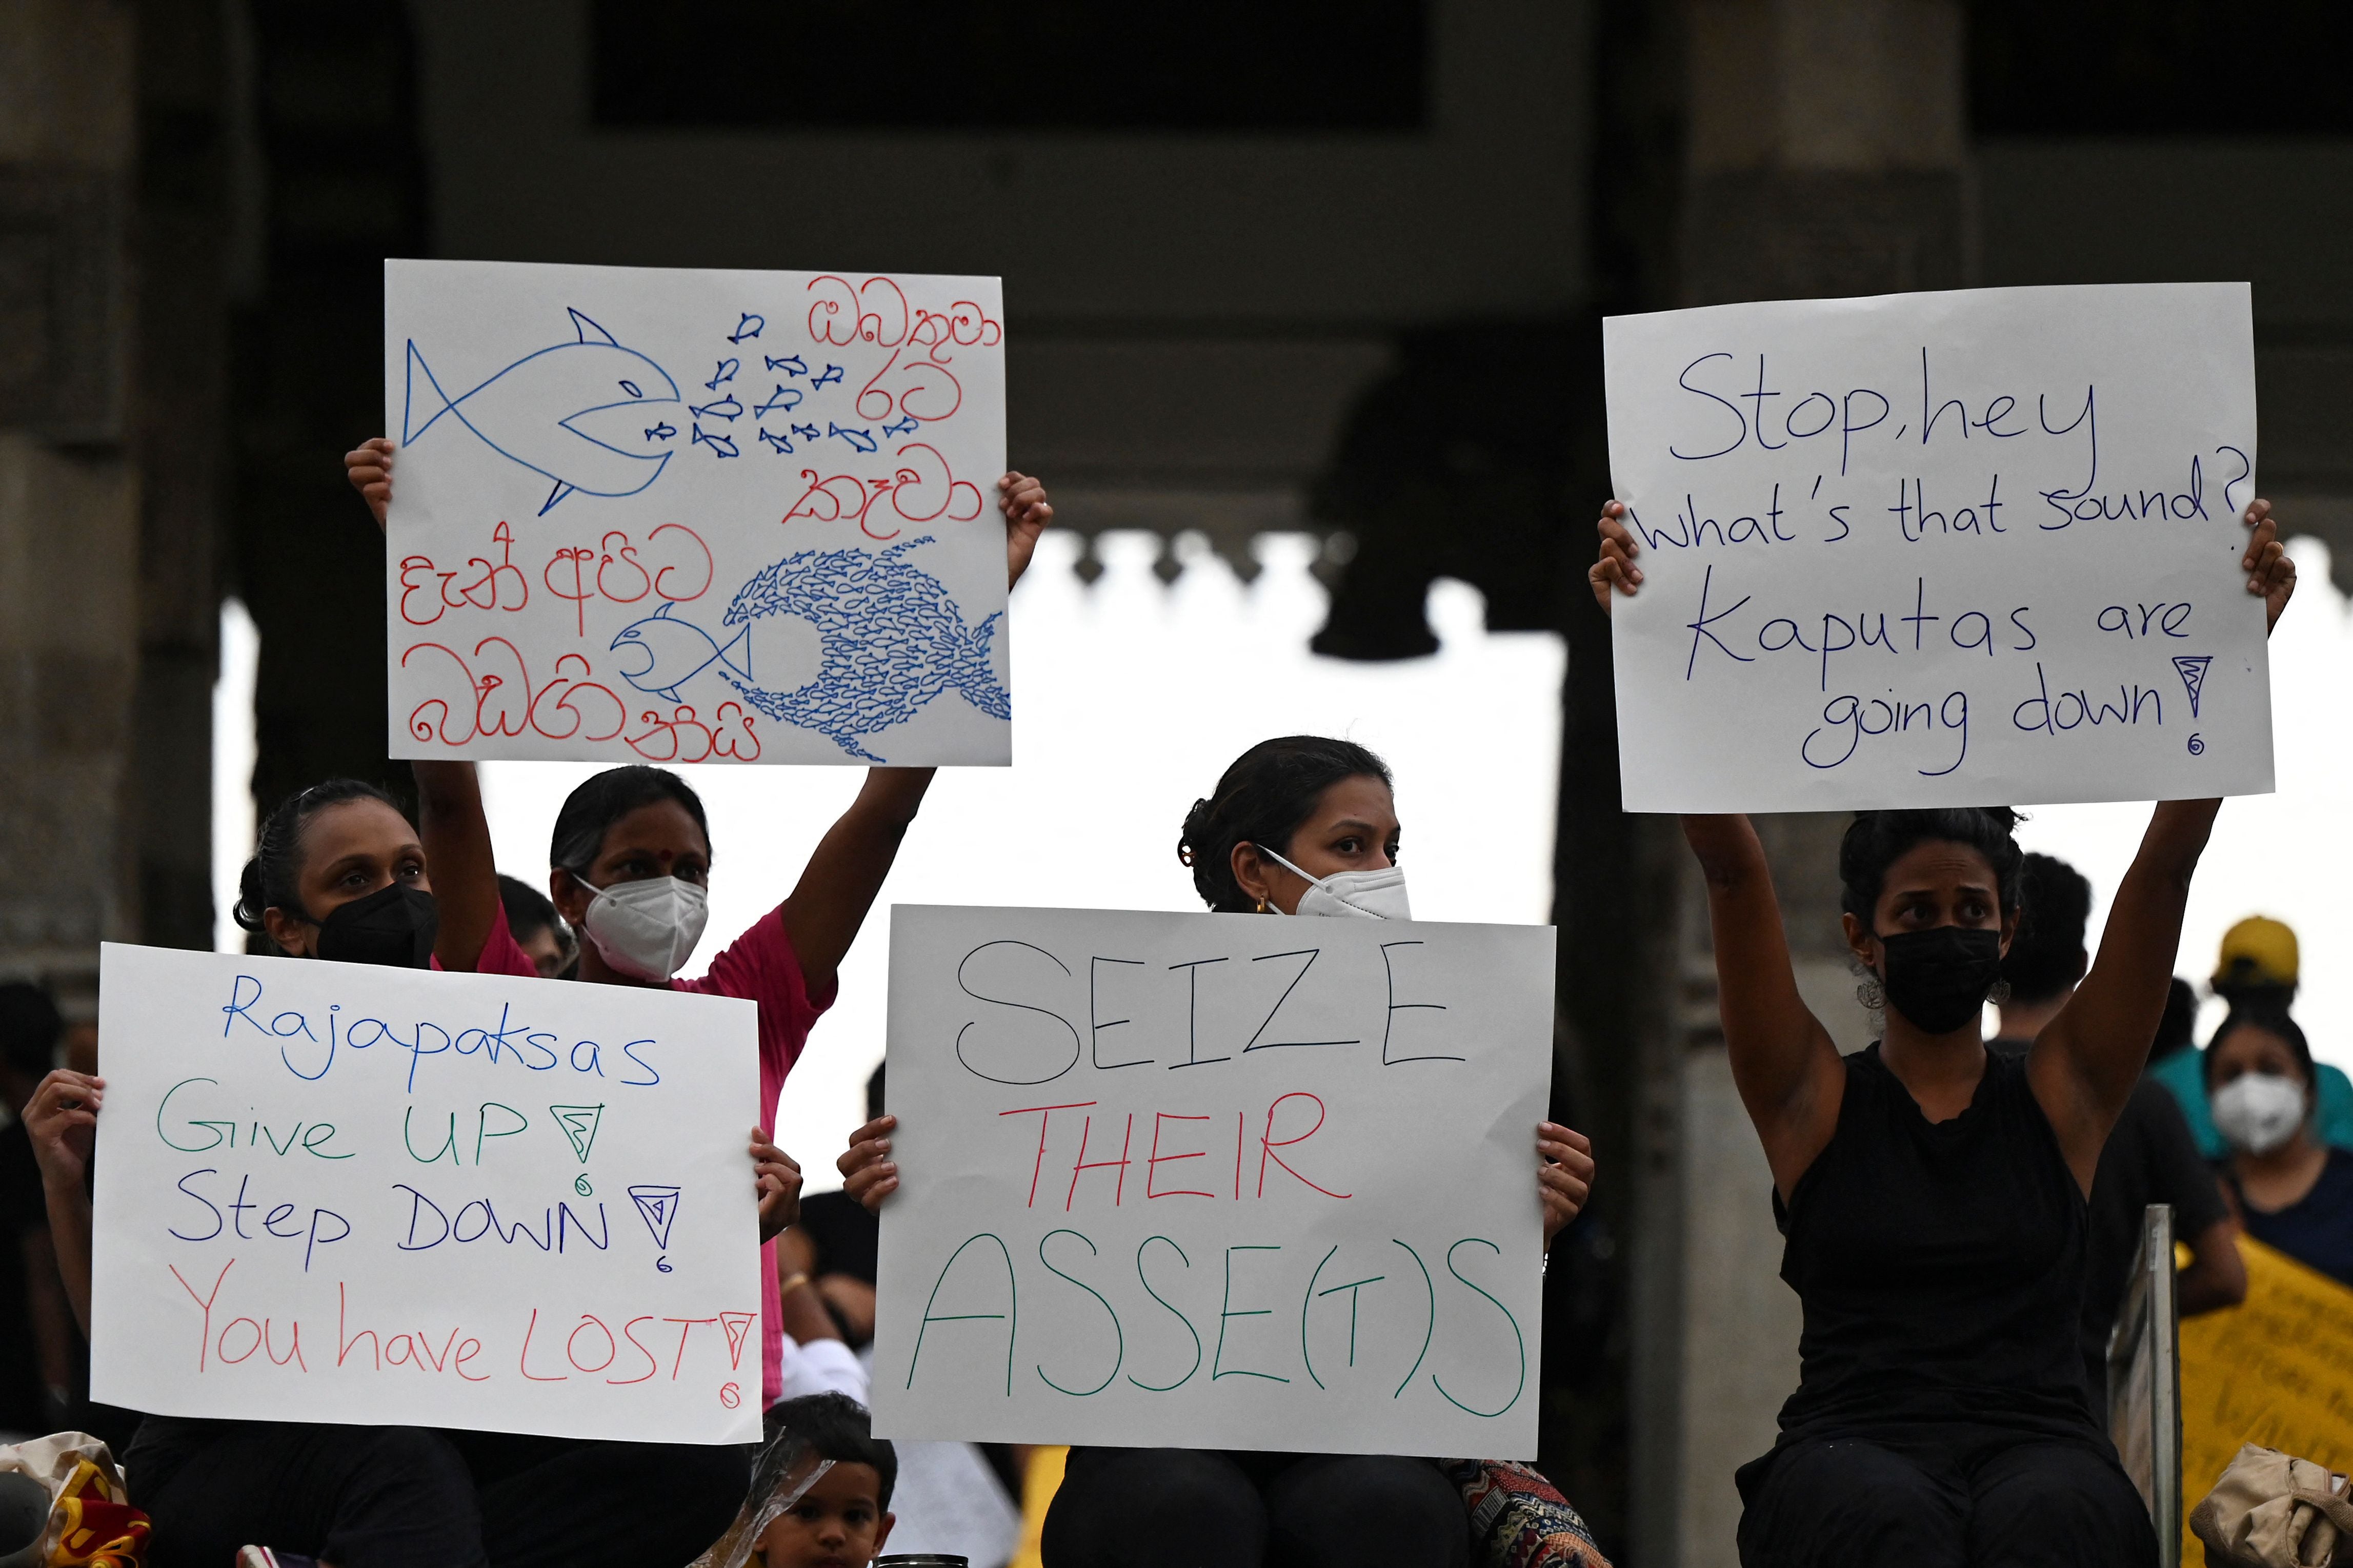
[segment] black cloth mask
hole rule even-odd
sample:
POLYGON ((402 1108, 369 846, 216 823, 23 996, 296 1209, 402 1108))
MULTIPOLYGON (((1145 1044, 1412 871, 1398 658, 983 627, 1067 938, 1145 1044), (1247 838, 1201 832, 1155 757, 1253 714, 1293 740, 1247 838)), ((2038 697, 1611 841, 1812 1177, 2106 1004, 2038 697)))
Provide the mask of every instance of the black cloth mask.
POLYGON ((316 954, 323 960, 422 969, 429 966, 438 932, 438 910, 432 894, 395 881, 371 894, 336 907, 319 925, 316 954))
POLYGON ((1959 1028, 1978 1016, 1999 975, 2001 961, 2000 933, 1997 931, 1948 925, 1881 937, 1883 958, 1883 985, 1888 1005, 1928 1035, 1944 1035, 1959 1028))

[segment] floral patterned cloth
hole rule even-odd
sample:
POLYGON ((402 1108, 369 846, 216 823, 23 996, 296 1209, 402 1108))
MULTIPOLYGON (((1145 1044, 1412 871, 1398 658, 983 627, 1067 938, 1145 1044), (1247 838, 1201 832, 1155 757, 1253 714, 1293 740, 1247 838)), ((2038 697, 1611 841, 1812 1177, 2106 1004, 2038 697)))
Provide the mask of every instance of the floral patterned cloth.
POLYGON ((1460 1489, 1469 1515, 1475 1561, 1486 1568, 1611 1568, 1581 1517, 1546 1478, 1528 1465, 1507 1461, 1457 1459, 1439 1461, 1440 1468, 1460 1489))

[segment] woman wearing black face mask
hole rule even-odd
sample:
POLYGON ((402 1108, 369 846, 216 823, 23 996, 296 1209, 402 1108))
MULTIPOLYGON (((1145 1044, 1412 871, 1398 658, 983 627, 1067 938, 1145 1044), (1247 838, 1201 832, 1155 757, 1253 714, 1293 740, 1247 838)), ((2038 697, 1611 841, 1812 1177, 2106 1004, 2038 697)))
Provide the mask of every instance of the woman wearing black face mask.
MULTIPOLYGON (((712 1446, 574 1442, 501 1434, 148 1415, 123 1458, 142 1475, 140 1503, 156 1524, 152 1559, 158 1568, 247 1561, 239 1548, 265 1542, 286 1563, 311 1561, 346 1568, 520 1568, 543 1563, 575 1568, 688 1561, 721 1531, 739 1504, 748 1470, 740 1449, 712 1446)), ((412 968, 474 968, 474 952, 448 951, 417 829, 380 789, 340 779, 299 793, 269 816, 243 876, 236 918, 247 930, 266 934, 289 955, 412 968)), ((102 1102, 104 1079, 56 1073, 27 1114, 53 1214, 79 1227, 67 1289, 86 1332, 89 1320, 88 1205, 66 1201, 86 1188, 90 1143, 102 1102)), ((797 1172, 786 1192, 761 1191, 764 1236, 785 1223, 776 1200, 797 1192, 797 1172)), ((505 972, 533 974, 526 958, 505 972)))
MULTIPOLYGON (((2150 1520, 2094 1413, 2075 1340, 2085 1263, 2087 1198, 2101 1151, 2139 1075, 2165 1004, 2190 879, 2221 802, 2160 802, 2114 904, 2092 969, 2022 1058, 1986 1050, 1981 1012, 2016 926, 2021 858, 2007 807, 1859 813, 1840 849, 1844 933, 1885 1026, 1874 1046, 1843 1058, 1799 992, 1764 848, 1746 816, 1686 816, 1682 825, 1706 879, 1725 1037, 1736 1081, 1773 1172, 1775 1212, 1787 1238, 1782 1273, 1804 1306, 1800 1385, 1783 1408, 1776 1447, 1736 1474, 1746 1506, 1737 1542, 1746 1568, 2138 1568, 2157 1554, 2150 1520)), ((2265 501, 2255 501, 2242 521, 2253 531, 2241 565, 2274 624, 2295 585, 2265 501)), ((1614 500, 1601 518, 1602 555, 1588 576, 1602 607, 1641 580, 1614 500)))
POLYGON ((359 780, 331 780, 289 797, 261 825, 255 855, 244 868, 234 917, 243 929, 269 938, 287 955, 415 968, 435 966, 439 923, 418 834, 385 793, 359 780))

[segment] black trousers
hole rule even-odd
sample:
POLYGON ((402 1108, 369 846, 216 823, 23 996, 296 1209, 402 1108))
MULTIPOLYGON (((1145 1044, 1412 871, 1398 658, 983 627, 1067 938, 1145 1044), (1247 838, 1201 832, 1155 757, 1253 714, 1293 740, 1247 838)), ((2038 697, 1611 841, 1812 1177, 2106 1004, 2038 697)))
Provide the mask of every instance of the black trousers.
POLYGON ((2157 1556, 2153 1526, 2137 1490, 2116 1461, 2090 1440, 2068 1441, 1974 1427, 1930 1433, 1876 1436, 1873 1438, 1814 1437, 1789 1442, 1737 1472, 1746 1508, 1737 1533, 1742 1568, 2146 1568, 2157 1556))
POLYGON ((1392 1457, 1238 1453, 1205 1450, 1075 1447, 1045 1523, 1041 1550, 1046 1568, 1468 1568, 1469 1522, 1460 1493, 1429 1461, 1392 1457))
POLYGON ((132 1500, 154 1521, 149 1560, 153 1568, 224 1568, 242 1544, 257 1543, 319 1557, 343 1568, 683 1568, 728 1526, 743 1500, 750 1469, 741 1447, 604 1443, 416 1428, 206 1421, 150 1415, 123 1459, 132 1500))

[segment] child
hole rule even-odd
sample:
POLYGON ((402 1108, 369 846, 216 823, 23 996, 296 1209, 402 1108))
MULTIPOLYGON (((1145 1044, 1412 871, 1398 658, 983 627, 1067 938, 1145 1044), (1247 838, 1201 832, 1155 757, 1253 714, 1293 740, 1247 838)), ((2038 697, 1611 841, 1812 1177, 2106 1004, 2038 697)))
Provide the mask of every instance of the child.
POLYGON ((752 1561, 761 1568, 867 1568, 884 1546, 895 1519, 887 1510, 897 1475, 897 1457, 890 1441, 871 1437, 868 1411, 846 1395, 830 1392, 779 1403, 770 1413, 783 1429, 805 1436, 818 1456, 834 1463, 790 1508, 775 1519, 759 1539, 752 1561))

